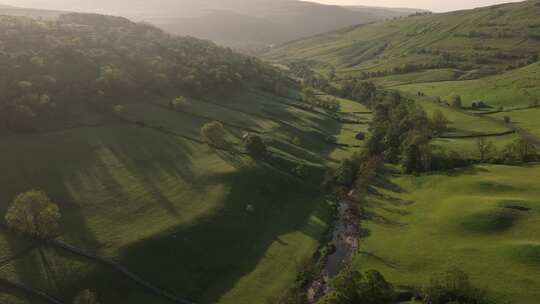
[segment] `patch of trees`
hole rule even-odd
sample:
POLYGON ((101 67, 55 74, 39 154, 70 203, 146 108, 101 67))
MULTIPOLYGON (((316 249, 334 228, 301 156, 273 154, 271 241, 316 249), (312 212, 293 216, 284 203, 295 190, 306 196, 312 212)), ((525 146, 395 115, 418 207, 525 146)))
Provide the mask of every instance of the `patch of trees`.
POLYGON ((436 153, 430 143, 432 138, 447 131, 450 122, 441 111, 435 111, 431 117, 419 106, 412 100, 405 98, 397 92, 377 90, 374 84, 369 82, 353 81, 345 84, 342 89, 342 94, 346 97, 363 103, 373 111, 373 118, 370 124, 370 136, 366 143, 368 156, 376 156, 381 157, 383 161, 395 164, 401 164, 405 173, 412 174, 435 170, 440 170, 468 164, 454 153, 440 152, 436 153))
POLYGON ((432 277, 429 284, 424 288, 422 297, 423 297, 422 302, 426 304, 440 304, 461 303, 465 304, 469 303, 480 304, 495 304, 495 302, 487 296, 485 292, 481 289, 474 287, 470 281, 468 274, 461 270, 455 268, 436 275, 432 277))
POLYGON ((377 271, 373 270, 362 273, 350 269, 346 269, 339 274, 331 283, 330 292, 317 302, 320 304, 353 304, 357 303, 374 304, 380 304, 391 303, 395 298, 395 293, 393 285, 386 281, 383 275, 377 271))
POLYGON ((342 161, 336 169, 328 169, 321 185, 321 189, 323 192, 332 193, 341 196, 347 195, 351 189, 355 191, 355 196, 360 197, 367 192, 369 187, 374 181, 379 171, 382 167, 384 163, 384 159, 380 156, 375 155, 371 155, 367 152, 353 154, 352 156, 342 161))
POLYGON ((484 137, 477 139, 476 144, 476 155, 480 162, 502 163, 507 164, 513 164, 530 162, 539 160, 538 150, 534 142, 526 136, 520 136, 512 142, 508 144, 501 149, 497 149, 491 141, 484 137))
POLYGON ((236 53, 229 49, 220 47, 210 42, 188 37, 177 37, 164 32, 150 25, 134 23, 124 18, 87 14, 64 14, 56 21, 46 21, 20 17, 0 16, 0 127, 18 131, 37 130, 42 121, 50 120, 55 112, 65 108, 76 101, 99 101, 106 97, 168 92, 172 89, 180 89, 189 94, 198 94, 235 89, 247 82, 274 88, 283 77, 279 72, 257 59, 236 53))
POLYGON ((305 87, 302 91, 302 101, 311 107, 316 106, 330 111, 337 112, 340 110, 341 106, 338 100, 334 97, 319 98, 315 93, 314 89, 310 87, 305 87))

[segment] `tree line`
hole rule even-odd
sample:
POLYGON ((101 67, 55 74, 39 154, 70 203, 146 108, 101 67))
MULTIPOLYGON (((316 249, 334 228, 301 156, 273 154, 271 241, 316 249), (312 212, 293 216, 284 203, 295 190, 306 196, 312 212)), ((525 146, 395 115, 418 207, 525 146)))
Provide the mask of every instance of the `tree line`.
POLYGON ((36 130, 41 123, 46 123, 78 101, 92 102, 96 103, 115 96, 139 96, 143 94, 158 94, 178 89, 191 95, 235 89, 247 83, 265 87, 276 87, 282 77, 275 69, 254 58, 236 53, 229 49, 220 47, 210 42, 188 37, 173 36, 153 26, 142 23, 134 23, 124 18, 89 14, 68 13, 61 16, 55 21, 36 20, 23 17, 0 16, 0 128, 21 131, 36 130))

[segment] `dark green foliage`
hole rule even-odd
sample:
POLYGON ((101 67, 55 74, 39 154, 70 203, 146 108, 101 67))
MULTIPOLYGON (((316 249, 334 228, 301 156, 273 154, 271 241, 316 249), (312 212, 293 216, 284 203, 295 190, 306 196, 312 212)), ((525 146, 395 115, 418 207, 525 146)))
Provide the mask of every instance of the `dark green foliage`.
POLYGON ((502 153, 502 157, 504 161, 508 163, 533 161, 538 158, 538 151, 535 144, 529 138, 521 136, 512 143, 508 145, 503 149, 502 153))
POLYGON ((474 287, 472 285, 467 274, 461 270, 457 269, 451 269, 435 276, 431 279, 430 284, 424 289, 424 298, 423 303, 428 304, 494 304, 494 302, 487 298, 482 290, 474 287))
POLYGON ((372 101, 376 96, 377 90, 374 84, 370 82, 358 81, 351 81, 345 83, 342 87, 340 94, 342 97, 351 99, 362 103, 370 106, 372 101))
POLYGON ((147 24, 137 24, 123 18, 88 14, 64 14, 56 21, 45 21, 19 17, 0 16, 0 127, 16 130, 35 130, 42 122, 56 118, 54 113, 61 113, 76 102, 85 101, 95 103, 107 97, 124 96, 138 96, 148 92, 161 93, 173 89, 179 89, 189 94, 236 89, 246 83, 259 83, 263 86, 272 86, 281 76, 273 69, 256 59, 238 54, 209 42, 187 37, 175 37, 147 24))
POLYGON ((463 107, 462 102, 461 96, 459 95, 452 95, 450 98, 450 102, 449 102, 452 107, 457 109, 461 109, 463 107))
POLYGON ((248 136, 245 143, 245 147, 247 151, 252 157, 256 159, 260 159, 264 158, 267 154, 268 153, 266 145, 261 137, 257 135, 252 135, 248 136))
POLYGON ((373 304, 380 304, 391 303, 395 297, 394 287, 389 283, 385 279, 380 273, 374 270, 368 271, 364 274, 349 269, 345 269, 331 282, 331 291, 317 303, 320 304, 354 304, 358 303, 373 304))
POLYGON ((225 138, 226 134, 224 127, 220 122, 214 121, 205 124, 201 129, 201 137, 208 143, 220 147, 224 147, 226 144, 225 138))
POLYGON ((6 213, 5 220, 8 226, 12 229, 35 238, 45 239, 57 236, 59 232, 61 216, 58 206, 52 202, 45 192, 37 190, 31 190, 24 193, 19 194, 15 199, 13 203, 6 213))
POLYGON ((449 121, 440 110, 436 110, 433 114, 431 121, 434 131, 435 134, 439 135, 443 133, 448 130, 448 125, 449 121))

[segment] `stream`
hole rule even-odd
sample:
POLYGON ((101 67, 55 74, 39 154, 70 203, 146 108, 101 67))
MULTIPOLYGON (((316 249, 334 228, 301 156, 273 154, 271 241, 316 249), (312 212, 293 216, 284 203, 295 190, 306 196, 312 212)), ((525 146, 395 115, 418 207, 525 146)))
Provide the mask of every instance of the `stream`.
POLYGON ((310 284, 307 292, 308 304, 314 304, 329 291, 329 283, 338 273, 349 265, 354 255, 358 249, 358 240, 359 234, 358 223, 359 217, 357 212, 350 202, 342 201, 337 205, 337 217, 331 242, 329 244, 335 248, 328 256, 324 269, 310 284))

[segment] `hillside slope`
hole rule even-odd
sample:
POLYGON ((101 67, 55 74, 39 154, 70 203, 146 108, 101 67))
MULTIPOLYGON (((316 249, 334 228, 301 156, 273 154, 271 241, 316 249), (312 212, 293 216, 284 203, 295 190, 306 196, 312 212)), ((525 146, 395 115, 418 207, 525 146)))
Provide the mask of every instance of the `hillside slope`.
MULTIPOLYGON (((341 123, 338 115, 317 107, 306 108, 298 101, 295 87, 275 70, 257 60, 197 39, 171 36, 152 26, 134 23, 124 18, 87 14, 65 14, 56 21, 0 16, 0 156, 0 214, 2 218, 16 195, 31 189, 43 189, 59 207, 62 216, 60 241, 88 254, 75 253, 64 248, 31 240, 0 226, 0 303, 33 304, 47 302, 5 282, 20 284, 45 292, 65 303, 71 303, 78 292, 87 288, 97 292, 102 303, 165 304, 171 301, 108 264, 87 256, 95 255, 107 258, 168 294, 199 303, 266 303, 293 285, 301 265, 311 258, 325 236, 332 216, 332 209, 317 189, 326 166, 353 153, 349 146, 361 144, 354 137, 363 125, 341 123), (269 148, 264 158, 255 160, 247 154, 243 141, 246 135, 259 135, 269 148), (210 145, 200 132, 204 125, 217 121, 223 123, 225 146, 210 145), (327 139, 335 137, 346 145, 339 145, 327 139)), ((343 101, 343 110, 353 112, 367 111, 357 103, 343 101)))
POLYGON ((149 2, 145 1, 108 1, 14 0, 5 2, 18 6, 102 13, 125 16, 135 20, 150 22, 173 33, 211 40, 224 45, 237 47, 256 46, 266 46, 325 32, 347 26, 406 15, 415 11, 363 7, 351 9, 345 7, 326 5, 304 1, 290 0, 231 0, 227 1, 217 0, 199 0, 179 1, 165 0, 149 2))
POLYGON ((427 69, 454 68, 464 71, 475 71, 479 76, 525 65, 538 54, 540 47, 540 25, 537 20, 540 13, 540 1, 535 0, 511 4, 507 4, 450 13, 411 17, 403 19, 386 21, 344 29, 287 44, 271 51, 266 55, 266 59, 278 61, 307 60, 312 62, 333 65, 343 75, 357 75, 370 72, 378 76, 390 74, 409 73, 427 69))

